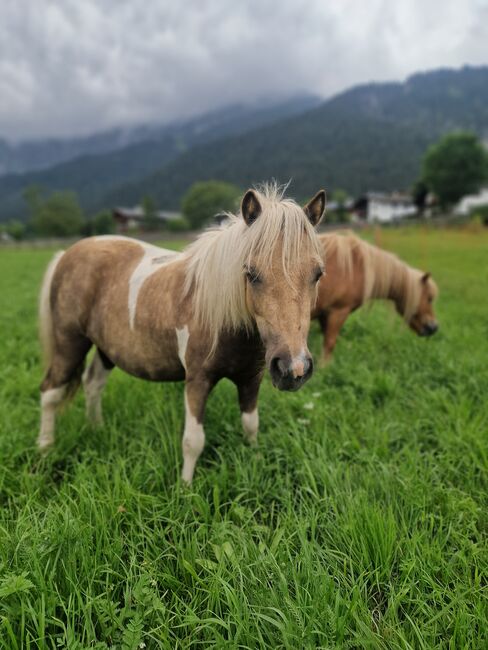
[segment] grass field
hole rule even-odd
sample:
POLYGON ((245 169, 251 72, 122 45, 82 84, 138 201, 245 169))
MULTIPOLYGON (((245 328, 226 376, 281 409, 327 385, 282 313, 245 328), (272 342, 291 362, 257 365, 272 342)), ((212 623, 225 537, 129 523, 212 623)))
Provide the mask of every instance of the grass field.
MULTIPOLYGON (((407 230, 378 233, 377 240, 415 265, 432 271, 440 286, 440 333, 429 340, 415 338, 385 304, 357 313, 347 322, 332 365, 295 394, 278 393, 266 378, 260 396, 260 447, 255 451, 243 445, 234 386, 222 381, 210 398, 206 421, 207 447, 199 463, 192 489, 179 486, 180 444, 183 421, 182 384, 152 385, 114 371, 104 397, 106 424, 99 432, 86 425, 82 395, 59 418, 57 447, 49 457, 39 460, 34 445, 38 424, 38 387, 41 375, 36 329, 37 290, 50 251, 0 251, 1 313, 0 378, 0 648, 254 648, 451 648, 488 648, 487 570, 488 462, 488 234, 407 230)), ((320 341, 316 325, 312 326, 311 347, 317 353, 320 341)))

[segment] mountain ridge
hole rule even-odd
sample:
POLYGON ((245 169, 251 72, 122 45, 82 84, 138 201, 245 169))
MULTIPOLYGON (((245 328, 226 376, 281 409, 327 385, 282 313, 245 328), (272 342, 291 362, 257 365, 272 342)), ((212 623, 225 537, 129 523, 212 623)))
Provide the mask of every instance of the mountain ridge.
POLYGON ((402 82, 371 83, 355 86, 313 107, 293 113, 276 111, 264 115, 242 116, 235 110, 227 126, 217 115, 215 130, 209 139, 205 133, 185 140, 175 128, 161 140, 139 143, 118 152, 76 160, 39 173, 0 177, 0 218, 21 216, 25 210, 21 196, 22 188, 35 182, 49 189, 73 189, 79 193, 83 209, 92 212, 103 207, 138 203, 143 196, 150 195, 162 209, 178 208, 183 195, 194 181, 216 179, 232 182, 243 188, 266 179, 292 180, 291 192, 300 199, 312 194, 320 187, 332 190, 340 187, 355 195, 370 190, 408 189, 418 175, 422 156, 427 146, 449 130, 472 130, 482 138, 488 138, 488 66, 466 66, 460 69, 445 69, 416 73, 402 82))

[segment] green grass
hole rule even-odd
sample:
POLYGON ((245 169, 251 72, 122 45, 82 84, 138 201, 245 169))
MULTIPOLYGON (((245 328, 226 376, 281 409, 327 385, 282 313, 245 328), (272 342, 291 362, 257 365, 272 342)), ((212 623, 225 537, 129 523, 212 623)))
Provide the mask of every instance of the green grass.
MULTIPOLYGON (((34 446, 38 425, 38 387, 41 377, 35 318, 38 285, 50 251, 1 251, 0 446, 0 649, 32 648, 164 648, 448 648, 488 648, 487 576, 488 394, 488 234, 408 230, 377 233, 381 244, 433 273, 441 288, 438 312, 442 330, 430 340, 415 338, 384 304, 358 313, 347 322, 331 367, 320 372, 297 394, 278 393, 266 378, 260 397, 260 445, 257 451, 243 445, 234 387, 223 381, 210 398, 206 423, 207 442, 191 491, 180 488, 179 477, 183 409, 181 384, 152 385, 114 371, 104 397, 106 424, 99 432, 86 425, 82 395, 59 417, 57 447, 47 459, 39 459, 34 446)), ((314 324, 310 345, 317 354, 321 342, 314 324)))

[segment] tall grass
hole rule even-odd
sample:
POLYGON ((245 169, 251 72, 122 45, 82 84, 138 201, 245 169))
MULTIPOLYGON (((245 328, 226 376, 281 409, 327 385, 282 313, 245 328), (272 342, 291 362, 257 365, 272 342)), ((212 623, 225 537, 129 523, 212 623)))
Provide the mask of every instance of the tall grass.
MULTIPOLYGON (((488 235, 421 231, 378 232, 379 243, 433 274, 442 289, 438 307, 441 330, 432 340, 417 339, 384 304, 355 314, 346 324, 332 364, 296 394, 281 394, 266 379, 260 398, 260 444, 257 451, 242 445, 235 389, 229 382, 221 382, 210 399, 206 424, 207 446, 198 466, 193 488, 185 491, 179 483, 180 441, 183 423, 182 384, 153 385, 113 372, 104 397, 106 425, 96 432, 85 421, 82 395, 60 416, 56 448, 48 458, 38 457, 34 445, 38 423, 38 386, 41 377, 35 318, 37 290, 50 251, 0 251, 1 313, 0 386, 0 648, 127 648, 382 648, 488 648, 487 576, 488 382, 488 235)), ((317 354, 321 340, 314 324, 310 345, 317 354)))

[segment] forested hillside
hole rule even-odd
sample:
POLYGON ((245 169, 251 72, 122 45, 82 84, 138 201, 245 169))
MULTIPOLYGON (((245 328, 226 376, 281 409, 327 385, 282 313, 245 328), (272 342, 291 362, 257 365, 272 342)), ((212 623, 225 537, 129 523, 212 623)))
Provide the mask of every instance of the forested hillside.
POLYGON ((285 181, 293 179, 293 193, 305 197, 323 186, 330 189, 341 187, 354 194, 368 190, 390 190, 408 188, 414 181, 418 173, 420 160, 427 146, 443 133, 454 130, 473 130, 483 137, 488 136, 488 67, 436 71, 414 75, 404 83, 371 84, 353 88, 307 113, 238 137, 230 138, 199 147, 181 156, 140 183, 122 186, 107 196, 106 202, 121 201, 131 203, 144 194, 151 194, 160 205, 176 206, 185 190, 196 180, 215 178, 231 181, 243 187, 260 180, 275 177, 285 181))
POLYGON ((342 188, 353 194, 369 190, 407 189, 417 177, 420 160, 427 146, 445 132, 456 130, 472 130, 485 139, 488 135, 488 66, 455 70, 440 70, 413 75, 402 83, 376 83, 355 87, 317 106, 317 98, 304 98, 258 109, 233 107, 169 129, 148 140, 102 155, 86 156, 40 172, 0 177, 0 219, 24 215, 25 209, 21 191, 28 185, 37 184, 49 189, 70 189, 78 192, 83 209, 93 211, 119 204, 135 204, 148 195, 162 208, 178 208, 183 195, 195 181, 213 179, 230 181, 242 187, 267 179, 292 180, 292 193, 303 199, 321 187, 329 189, 342 188))

